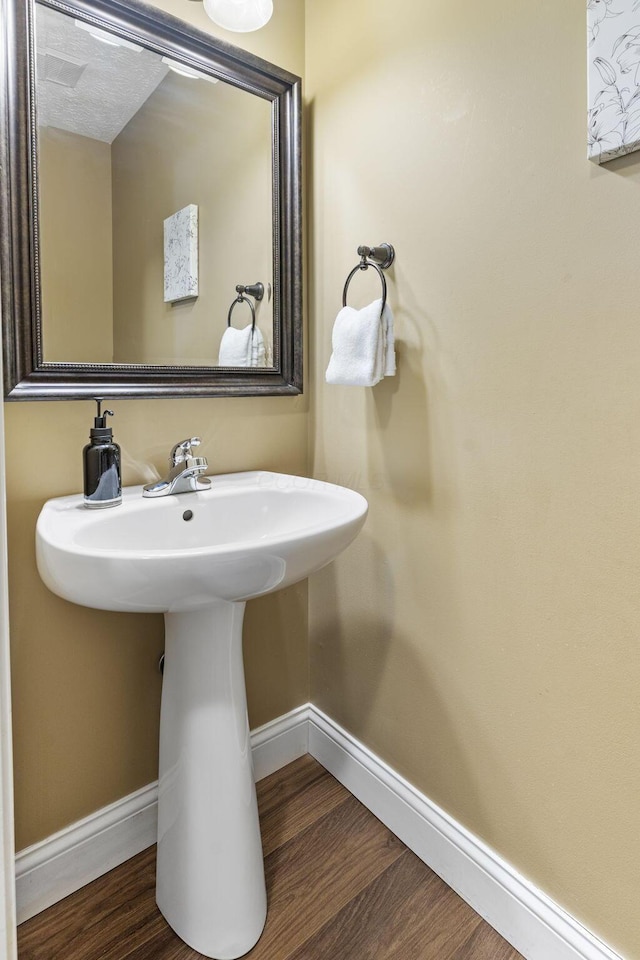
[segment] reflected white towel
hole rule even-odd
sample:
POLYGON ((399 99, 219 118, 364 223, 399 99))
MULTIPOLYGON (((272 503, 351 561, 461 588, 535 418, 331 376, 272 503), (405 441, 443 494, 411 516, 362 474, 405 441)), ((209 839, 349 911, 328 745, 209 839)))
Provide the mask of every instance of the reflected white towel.
POLYGON ((335 320, 332 336, 332 353, 326 373, 326 382, 331 384, 373 386, 385 376, 392 376, 396 373, 394 326, 393 315, 387 303, 381 317, 382 299, 377 299, 367 306, 359 310, 347 306, 341 309, 335 320))
POLYGON ((254 367, 263 367, 266 365, 265 358, 265 345, 263 336, 260 330, 256 326, 251 339, 251 365, 254 367))
POLYGON ((229 326, 224 332, 220 345, 218 366, 246 367, 252 366, 252 327, 249 325, 242 329, 229 326))
POLYGON ((218 364, 220 366, 249 367, 265 367, 265 347, 263 335, 258 328, 252 329, 251 324, 246 327, 241 329, 231 327, 227 327, 221 340, 218 364))

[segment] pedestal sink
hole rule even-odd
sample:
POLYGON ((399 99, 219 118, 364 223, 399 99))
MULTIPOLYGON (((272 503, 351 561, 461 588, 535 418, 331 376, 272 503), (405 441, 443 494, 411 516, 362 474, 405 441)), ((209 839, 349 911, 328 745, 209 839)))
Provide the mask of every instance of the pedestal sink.
POLYGON ((108 610, 165 613, 165 668, 161 708, 158 831, 157 904, 170 925, 188 945, 208 957, 227 960, 245 955, 258 940, 266 918, 266 893, 247 715, 241 640, 245 601, 290 585, 329 563, 354 539, 366 519, 367 501, 354 491, 319 481, 268 472, 250 472, 213 477, 211 490, 143 500, 141 486, 124 489, 122 506, 97 512, 85 509, 80 495, 50 500, 44 505, 36 528, 37 567, 45 584, 57 595, 82 605, 108 610))

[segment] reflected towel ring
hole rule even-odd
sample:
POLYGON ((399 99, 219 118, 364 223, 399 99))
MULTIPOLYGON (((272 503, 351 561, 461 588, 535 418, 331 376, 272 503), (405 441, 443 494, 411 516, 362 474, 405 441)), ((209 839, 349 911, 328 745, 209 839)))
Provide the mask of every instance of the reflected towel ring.
POLYGON ((255 309, 250 299, 246 297, 240 292, 238 296, 231 304, 228 315, 228 327, 231 327, 231 320, 233 311, 237 304, 242 302, 247 303, 251 311, 252 319, 252 331, 255 331, 255 309))
POLYGON ((374 267, 380 278, 382 286, 382 298, 381 317, 385 308, 387 297, 387 286, 385 278, 381 268, 374 262, 368 259, 363 256, 361 262, 352 269, 347 278, 344 286, 342 302, 345 308, 347 305, 347 293, 350 282, 356 273, 360 270, 366 270, 370 267, 374 267))

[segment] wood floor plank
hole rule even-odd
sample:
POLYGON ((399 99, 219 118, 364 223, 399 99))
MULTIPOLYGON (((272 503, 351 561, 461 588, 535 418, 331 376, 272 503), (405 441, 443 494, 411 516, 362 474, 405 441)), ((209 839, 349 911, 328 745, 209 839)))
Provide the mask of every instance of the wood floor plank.
POLYGON ((136 935, 145 936, 150 925, 157 921, 157 909, 155 905, 155 848, 150 848, 123 865, 100 878, 18 927, 18 944, 20 960, 58 960, 63 957, 67 960, 102 960, 107 957, 119 958, 119 945, 125 940, 136 940, 136 935))
POLYGON ((246 956, 252 960, 272 960, 276 957, 285 959, 402 854, 405 847, 392 833, 350 794, 347 799, 318 821, 266 858, 265 869, 270 908, 264 932, 256 947, 246 956))
MULTIPOLYGON (((380 937, 381 951, 379 956, 385 960, 458 960, 478 960, 474 951, 474 936, 479 926, 487 926, 477 913, 443 881, 433 873, 436 882, 429 892, 429 897, 425 898, 424 889, 418 889, 402 902, 392 921, 380 937)), ((406 855, 425 869, 432 873, 411 851, 407 850, 406 855)), ((505 956, 503 960, 523 960, 514 950, 511 956, 505 956)))
POLYGON ((314 759, 309 755, 257 783, 257 788, 263 851, 266 856, 336 807, 349 796, 349 792, 314 759))
POLYGON ((452 956, 451 960, 523 960, 522 955, 493 928, 479 917, 479 922, 466 943, 452 956))
POLYGON ((343 960, 371 960, 380 958, 380 939, 388 924, 394 921, 399 905, 405 898, 414 896, 419 889, 426 901, 438 894, 438 878, 430 871, 425 875, 424 865, 408 861, 406 852, 332 918, 331 917, 318 933, 306 940, 288 960, 323 960, 328 957, 339 957, 343 960))
POLYGON ((199 960, 203 956, 193 950, 180 940, 163 919, 161 929, 156 929, 153 934, 146 941, 133 944, 127 944, 127 950, 116 960, 199 960))
MULTIPOLYGON (((472 938, 477 926, 483 923, 477 914, 411 852, 407 851, 340 911, 313 937, 307 940, 288 960, 324 960, 328 957, 339 957, 343 960, 448 960, 475 959, 472 938), (471 953, 463 950, 468 943, 471 953)), ((505 954, 503 960, 518 960, 515 951, 511 955, 505 954)))
POLYGON ((256 786, 259 810, 261 816, 269 813, 274 809, 289 801, 302 789, 319 778, 331 776, 321 764, 307 753, 306 755, 290 763, 259 781, 256 786))
POLYGON ((128 871, 115 870, 79 891, 83 896, 75 894, 19 927, 18 938, 20 960, 58 960, 61 956, 71 960, 119 960, 123 955, 123 945, 143 942, 153 935, 154 928, 165 923, 155 907, 155 852, 152 848, 127 863, 128 871), (104 882, 108 877, 115 882, 110 884, 104 882))

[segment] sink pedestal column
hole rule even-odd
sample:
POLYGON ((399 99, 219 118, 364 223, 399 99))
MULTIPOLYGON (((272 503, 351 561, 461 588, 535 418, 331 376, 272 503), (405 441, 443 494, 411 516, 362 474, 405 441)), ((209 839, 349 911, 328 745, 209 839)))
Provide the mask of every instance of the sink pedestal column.
POLYGON ((199 610, 165 614, 166 643, 160 730, 160 776, 158 814, 157 904, 167 921, 181 939, 198 952, 218 960, 233 960, 248 952, 259 939, 266 917, 266 889, 247 713, 242 650, 242 627, 245 604, 220 601, 199 610))

